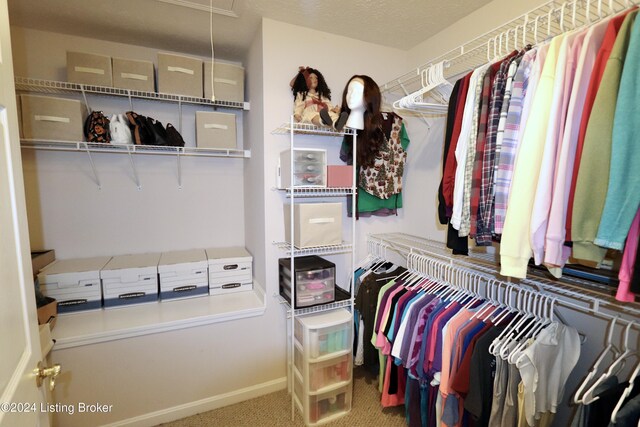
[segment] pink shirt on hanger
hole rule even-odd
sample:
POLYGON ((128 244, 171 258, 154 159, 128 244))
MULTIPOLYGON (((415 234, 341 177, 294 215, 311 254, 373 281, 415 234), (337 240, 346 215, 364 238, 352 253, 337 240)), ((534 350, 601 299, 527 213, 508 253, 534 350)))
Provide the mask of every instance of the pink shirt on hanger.
POLYGON ((634 302, 636 295, 630 289, 630 283, 633 276, 634 263, 637 256, 638 241, 640 233, 640 209, 639 209, 631 225, 631 227, 625 243, 625 248, 619 273, 619 283, 616 295, 617 300, 625 302, 634 302))

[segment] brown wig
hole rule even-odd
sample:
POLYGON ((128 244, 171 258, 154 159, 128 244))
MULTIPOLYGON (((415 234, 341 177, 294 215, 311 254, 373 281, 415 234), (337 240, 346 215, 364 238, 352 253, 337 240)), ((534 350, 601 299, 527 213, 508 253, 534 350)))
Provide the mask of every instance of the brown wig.
POLYGON ((294 99, 297 97, 298 93, 302 93, 303 100, 307 95, 308 90, 307 79, 310 74, 315 74, 318 80, 318 84, 316 90, 319 96, 331 100, 331 90, 329 89, 323 76, 317 69, 308 67, 299 71, 292 85, 292 91, 294 99))
POLYGON ((350 78, 345 87, 342 96, 342 101, 341 112, 351 113, 351 109, 348 107, 346 99, 349 83, 355 79, 361 79, 364 83, 364 91, 363 95, 365 107, 364 116, 364 130, 358 131, 357 138, 357 167, 368 167, 373 165, 376 156, 379 152, 384 142, 384 134, 381 127, 381 106, 382 96, 378 85, 371 77, 364 75, 355 75, 350 78))

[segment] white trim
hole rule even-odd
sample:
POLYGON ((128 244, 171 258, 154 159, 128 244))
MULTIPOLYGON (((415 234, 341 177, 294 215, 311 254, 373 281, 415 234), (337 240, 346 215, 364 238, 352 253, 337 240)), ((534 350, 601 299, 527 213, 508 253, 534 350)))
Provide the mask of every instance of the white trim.
POLYGON ((287 385, 287 380, 285 376, 277 379, 241 389, 192 402, 153 412, 102 426, 105 427, 138 427, 155 426, 161 423, 169 422, 216 409, 285 389, 287 385))

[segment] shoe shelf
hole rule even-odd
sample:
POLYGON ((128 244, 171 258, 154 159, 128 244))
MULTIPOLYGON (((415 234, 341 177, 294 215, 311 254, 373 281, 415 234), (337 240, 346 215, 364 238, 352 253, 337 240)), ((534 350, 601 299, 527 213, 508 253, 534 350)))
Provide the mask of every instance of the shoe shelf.
MULTIPOLYGON (((293 187, 293 193, 294 197, 333 197, 348 196, 353 194, 353 188, 349 187, 320 188, 318 187, 293 187)), ((286 193, 286 197, 291 198, 292 188, 287 188, 285 189, 276 189, 284 193, 286 193)))
POLYGON ((84 93, 124 97, 131 99, 141 99, 186 104, 205 105, 224 108, 246 110, 250 110, 250 103, 219 100, 213 101, 209 99, 162 93, 140 91, 125 89, 81 84, 75 83, 19 77, 15 77, 15 83, 16 91, 25 91, 35 93, 57 94, 64 93, 84 93))
POLYGON ((289 134, 293 131, 294 134, 324 135, 335 136, 354 135, 356 131, 346 128, 339 132, 332 128, 327 126, 316 126, 311 124, 301 123, 288 123, 284 123, 273 131, 271 132, 274 134, 289 134))
POLYGON ((138 190, 143 189, 138 175, 134 155, 171 155, 176 157, 177 167, 178 188, 182 189, 182 172, 181 157, 186 156, 236 158, 251 158, 251 150, 243 150, 207 148, 161 146, 131 145, 122 145, 99 143, 59 141, 51 140, 41 140, 21 139, 21 145, 23 149, 76 152, 86 153, 93 172, 93 179, 99 189, 101 189, 101 182, 91 153, 106 153, 125 154, 129 155, 134 180, 138 190))

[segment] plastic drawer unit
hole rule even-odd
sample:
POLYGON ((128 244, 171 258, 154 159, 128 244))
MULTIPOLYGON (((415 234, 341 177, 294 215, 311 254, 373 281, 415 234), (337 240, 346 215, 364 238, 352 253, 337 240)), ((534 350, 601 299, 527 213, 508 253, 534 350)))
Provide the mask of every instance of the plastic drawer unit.
POLYGON ((205 250, 202 249, 198 250, 192 250, 168 252, 162 252, 158 266, 160 294, 160 300, 169 300, 189 298, 199 296, 208 295, 209 291, 208 273, 208 264, 205 250))
POLYGON ((344 351, 342 355, 338 356, 330 356, 330 358, 320 358, 319 361, 305 361, 304 350, 296 343, 294 354, 294 362, 296 370, 300 376, 307 379, 306 383, 308 392, 318 393, 328 389, 333 388, 338 385, 345 385, 352 380, 352 357, 350 349, 344 351))
MULTIPOLYGON (((312 187, 323 188, 327 186, 327 151, 324 149, 301 149, 293 148, 293 187, 312 187)), ((278 188, 283 189, 292 187, 291 178, 291 150, 281 151, 277 176, 278 188)))
POLYGON ((253 289, 252 269, 252 255, 243 247, 229 247, 225 248, 211 248, 206 250, 209 272, 209 295, 215 295, 245 291, 249 291, 253 289))
POLYGON ((312 359, 316 359, 330 355, 340 353, 351 349, 351 336, 352 322, 353 318, 350 312, 344 309, 338 309, 319 314, 300 316, 295 323, 295 339, 303 349, 307 360, 312 359))
MULTIPOLYGON (((329 303, 335 301, 335 264, 323 258, 316 256, 306 256, 295 258, 295 308, 300 308, 329 303)), ((291 263, 290 258, 283 258, 279 260, 280 293, 285 299, 291 303, 291 263)))
POLYGON ((101 272, 101 276, 103 287, 104 308, 110 308, 143 303, 154 302, 158 301, 158 265, 160 258, 160 253, 114 256, 101 272))
POLYGON ((44 268, 38 275, 38 279, 41 292, 46 296, 54 298, 58 301, 58 313, 64 313, 94 309, 100 309, 102 305, 102 295, 100 275, 100 270, 110 261, 111 257, 95 257, 93 258, 58 260, 44 268))
POLYGON ((302 413, 306 425, 324 424, 345 415, 351 410, 352 386, 351 382, 329 389, 320 393, 310 393, 304 390, 303 380, 296 372, 294 391, 296 404, 302 413))

